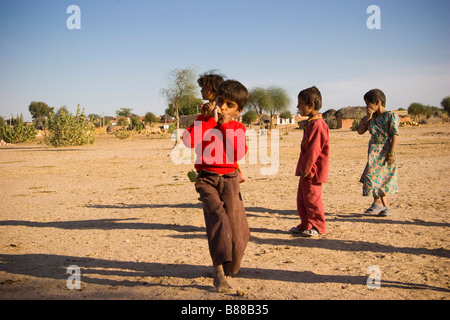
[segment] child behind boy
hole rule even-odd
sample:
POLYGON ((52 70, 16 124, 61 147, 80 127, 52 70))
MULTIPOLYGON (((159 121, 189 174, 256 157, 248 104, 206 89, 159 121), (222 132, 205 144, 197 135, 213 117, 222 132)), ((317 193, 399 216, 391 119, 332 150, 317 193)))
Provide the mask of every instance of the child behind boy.
POLYGON ((206 115, 210 115, 211 111, 215 106, 215 101, 217 90, 220 84, 224 81, 224 77, 219 74, 213 73, 213 71, 209 71, 201 75, 200 76, 197 81, 201 89, 202 99, 209 102, 202 104, 201 109, 201 114, 206 115))
MULTIPOLYGON (((212 110, 215 106, 215 102, 217 90, 219 86, 224 80, 223 75, 214 73, 214 69, 206 72, 200 76, 197 80, 198 85, 200 86, 201 90, 202 99, 208 101, 208 102, 201 104, 201 115, 206 116, 210 115, 212 110)), ((197 173, 193 171, 188 172, 188 176, 191 182, 195 182, 197 178, 197 173)))
POLYGON ((240 191, 237 161, 244 157, 247 151, 245 132, 245 126, 234 120, 235 116, 240 113, 247 102, 249 94, 247 90, 240 82, 233 80, 228 80, 221 83, 217 91, 215 106, 209 115, 200 114, 196 120, 183 134, 183 142, 187 147, 194 148, 197 155, 195 167, 198 173, 196 184, 196 189, 200 196, 202 201, 209 248, 214 270, 214 287, 220 292, 228 292, 231 288, 226 279, 225 274, 235 274, 239 271, 242 258, 250 236, 250 232, 240 191))
POLYGON ((302 116, 307 116, 308 118, 304 131, 301 147, 301 151, 296 170, 296 176, 300 176, 297 197, 297 209, 301 222, 298 226, 290 229, 290 233, 307 237, 315 236, 326 233, 325 222, 325 216, 322 201, 322 183, 328 182, 329 148, 329 129, 319 112, 322 105, 322 99, 320 91, 314 86, 301 91, 298 96, 298 108, 302 116))

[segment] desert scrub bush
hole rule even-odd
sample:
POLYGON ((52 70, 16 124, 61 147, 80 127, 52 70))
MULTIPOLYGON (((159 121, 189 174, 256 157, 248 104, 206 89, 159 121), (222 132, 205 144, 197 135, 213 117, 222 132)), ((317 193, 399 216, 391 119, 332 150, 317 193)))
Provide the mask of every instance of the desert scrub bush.
POLYGON ((134 117, 132 119, 131 117, 131 122, 128 128, 130 130, 135 131, 139 133, 143 130, 145 129, 143 124, 142 123, 138 118, 134 117))
POLYGON ((363 117, 362 112, 358 109, 356 112, 355 117, 352 123, 352 125, 350 129, 353 131, 356 131, 358 129, 360 122, 363 117))
POLYGON ((129 138, 133 136, 133 131, 127 129, 127 127, 122 127, 124 128, 117 129, 114 133, 117 139, 121 139, 121 140, 129 138))
POLYGON ((76 146, 88 144, 93 144, 95 139, 93 134, 94 132, 94 124, 85 117, 84 109, 80 111, 80 105, 78 105, 75 117, 72 113, 68 114, 63 108, 56 114, 50 114, 47 116, 46 125, 47 130, 44 135, 44 143, 55 147, 68 146, 76 146))
POLYGON ((34 141, 37 134, 37 131, 34 125, 29 125, 23 121, 23 114, 19 115, 12 122, 12 127, 7 125, 0 127, 0 139, 5 141, 7 143, 20 143, 28 141, 34 141))
POLYGON ((327 114, 325 118, 323 119, 327 125, 328 125, 329 129, 336 129, 337 127, 337 121, 336 117, 330 114, 327 114))

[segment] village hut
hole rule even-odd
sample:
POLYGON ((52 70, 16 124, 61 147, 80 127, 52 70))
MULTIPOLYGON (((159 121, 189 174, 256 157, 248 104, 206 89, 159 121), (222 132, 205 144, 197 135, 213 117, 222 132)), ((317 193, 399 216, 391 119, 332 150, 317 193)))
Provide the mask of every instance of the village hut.
POLYGON ((200 114, 193 114, 189 115, 180 115, 179 124, 180 128, 188 128, 195 120, 199 115, 200 114))
POLYGON ((323 119, 330 129, 336 129, 337 127, 337 123, 335 113, 336 115, 336 110, 334 109, 330 109, 322 113, 322 117, 323 119))
POLYGON ((160 117, 160 123, 173 123, 174 121, 172 117, 166 113, 165 115, 164 113, 164 115, 160 117))
POLYGON ((338 110, 335 114, 337 124, 336 128, 349 129, 351 128, 353 123, 355 119, 359 120, 364 116, 366 115, 366 107, 356 106, 353 107, 351 106, 343 108, 342 108, 338 110))

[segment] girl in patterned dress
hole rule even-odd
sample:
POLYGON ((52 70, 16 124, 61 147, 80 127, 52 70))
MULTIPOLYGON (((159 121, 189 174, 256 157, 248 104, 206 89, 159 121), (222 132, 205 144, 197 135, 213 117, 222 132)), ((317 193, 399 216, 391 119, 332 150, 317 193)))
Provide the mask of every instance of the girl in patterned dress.
POLYGON ((364 213, 378 213, 379 216, 389 216, 392 214, 388 207, 387 196, 398 193, 398 182, 396 156, 396 152, 399 130, 399 117, 393 112, 385 110, 386 97, 382 91, 378 89, 372 89, 364 95, 368 115, 361 119, 358 129, 358 134, 363 134, 368 130, 371 135, 368 150, 368 161, 360 180, 363 184, 363 196, 368 196, 372 195, 374 199, 373 204, 364 213))

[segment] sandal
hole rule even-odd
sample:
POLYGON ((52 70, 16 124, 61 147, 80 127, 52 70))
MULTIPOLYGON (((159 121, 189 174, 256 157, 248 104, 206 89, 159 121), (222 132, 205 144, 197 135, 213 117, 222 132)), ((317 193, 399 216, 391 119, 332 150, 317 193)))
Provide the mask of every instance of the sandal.
POLYGON ((378 216, 384 217, 391 216, 392 214, 388 208, 387 207, 385 208, 381 211, 378 214, 378 216))
POLYGON ((377 203, 374 202, 371 206, 372 207, 370 207, 363 212, 368 213, 378 213, 384 210, 385 209, 387 208, 383 207, 377 203))
POLYGON ((293 228, 289 229, 289 233, 294 234, 302 234, 303 231, 298 229, 297 227, 291 227, 293 228))
POLYGON ((317 230, 313 228, 313 229, 303 231, 301 234, 302 236, 307 237, 314 237, 319 235, 318 231, 317 230))

